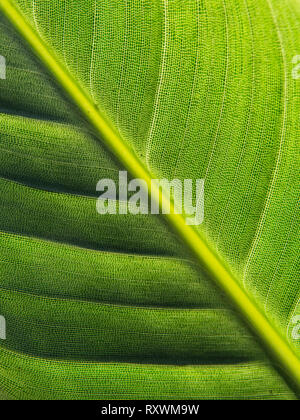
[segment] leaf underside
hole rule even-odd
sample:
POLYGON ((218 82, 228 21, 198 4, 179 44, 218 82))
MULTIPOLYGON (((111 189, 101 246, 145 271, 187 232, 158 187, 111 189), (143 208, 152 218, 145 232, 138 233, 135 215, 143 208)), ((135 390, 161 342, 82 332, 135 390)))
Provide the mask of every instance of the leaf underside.
MULTIPOLYGON (((96 212, 95 185, 100 178, 118 179, 118 171, 123 169, 98 140, 93 131, 5 19, 0 17, 1 55, 6 57, 8 78, 0 81, 0 314, 6 317, 9 336, 0 345, 0 398, 30 399, 105 398, 290 399, 295 395, 230 304, 161 218, 153 216, 99 216, 96 212)), ((286 337, 299 300, 298 271, 299 237, 298 233, 299 147, 300 83, 291 77, 292 59, 300 50, 300 3, 296 0, 246 0, 237 3, 231 0, 186 1, 184 5, 177 1, 93 1, 17 0, 16 4, 96 104, 105 109, 106 114, 148 168, 158 176, 172 178, 206 178, 205 222, 200 230, 281 334, 286 337)))

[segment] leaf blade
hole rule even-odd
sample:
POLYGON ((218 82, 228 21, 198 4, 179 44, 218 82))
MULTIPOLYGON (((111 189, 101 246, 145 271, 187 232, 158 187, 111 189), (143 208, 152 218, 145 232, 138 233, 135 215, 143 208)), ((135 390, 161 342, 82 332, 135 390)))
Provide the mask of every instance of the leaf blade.
MULTIPOLYGON (((234 277, 226 265, 218 257, 202 235, 194 229, 186 225, 184 218, 179 215, 169 214, 167 218, 170 224, 176 231, 201 264, 205 266, 216 282, 227 294, 263 342, 267 348, 288 374, 299 390, 300 388, 300 361, 288 343, 265 316, 234 277)), ((1 5, 2 10, 27 41, 56 79, 79 107, 85 116, 101 136, 105 143, 123 165, 134 177, 145 179, 150 191, 151 181, 153 177, 134 152, 123 140, 114 128, 94 104, 90 98, 79 86, 41 39, 24 19, 12 2, 8 0, 2 0, 1 5)), ((161 209, 169 204, 167 199, 157 189, 152 192, 152 198, 159 202, 161 209)))

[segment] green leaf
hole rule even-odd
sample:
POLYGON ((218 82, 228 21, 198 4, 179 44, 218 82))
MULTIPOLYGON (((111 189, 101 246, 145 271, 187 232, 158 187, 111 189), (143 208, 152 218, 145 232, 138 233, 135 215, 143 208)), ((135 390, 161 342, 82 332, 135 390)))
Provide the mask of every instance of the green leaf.
MULTIPOLYGON (((7 322, 7 340, 0 342, 1 398, 93 398, 293 399, 300 389, 300 365, 298 343, 293 334, 299 299, 297 256, 299 252, 299 156, 297 140, 300 108, 299 82, 294 77, 294 58, 299 51, 300 6, 296 0, 194 1, 109 1, 1 0, 0 5, 9 22, 2 17, 0 23, 1 55, 7 60, 6 77, 0 81, 1 114, 0 203, 1 254, 0 271, 0 312, 7 322), (205 223, 198 229, 189 227, 181 215, 167 215, 168 228, 161 217, 124 215, 99 216, 96 212, 96 183, 102 178, 118 179, 118 171, 126 167, 133 177, 144 178, 149 185, 152 176, 185 179, 205 178, 205 223), (251 333, 241 319, 241 314, 251 327, 251 333), (26 47, 30 45, 42 65, 26 47)), ((167 199, 154 191, 152 196, 164 206, 167 199)))

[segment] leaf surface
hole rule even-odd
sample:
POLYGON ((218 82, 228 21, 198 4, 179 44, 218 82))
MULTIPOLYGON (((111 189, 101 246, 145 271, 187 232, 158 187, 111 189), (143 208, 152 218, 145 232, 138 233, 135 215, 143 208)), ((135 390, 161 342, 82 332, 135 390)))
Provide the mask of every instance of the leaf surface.
MULTIPOLYGON (((117 178, 121 166, 95 137, 93 130, 65 97, 62 89, 36 60, 6 20, 1 19, 0 33, 1 45, 8 64, 6 81, 1 80, 1 126, 0 195, 1 263, 0 267, 1 311, 10 327, 7 341, 1 343, 0 377, 4 396, 22 398, 294 398, 293 392, 240 319, 239 315, 214 284, 204 269, 196 264, 185 247, 157 216, 99 216, 96 212, 95 185, 100 178, 117 178)), ((81 86, 139 157, 144 166, 159 177, 206 178, 205 222, 199 232, 249 295, 286 343, 291 342, 290 327, 298 308, 299 196, 299 83, 292 78, 292 59, 300 48, 298 36, 300 9, 298 1, 195 1, 142 1, 34 1, 20 0, 15 2, 39 34, 81 86)))

